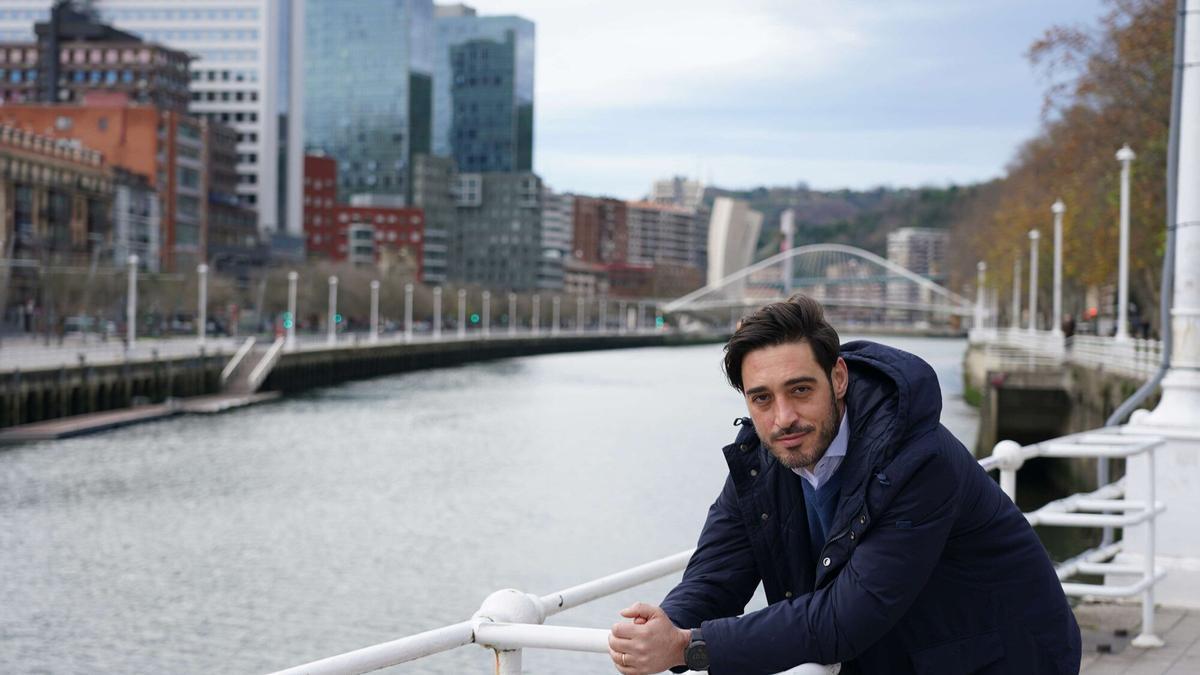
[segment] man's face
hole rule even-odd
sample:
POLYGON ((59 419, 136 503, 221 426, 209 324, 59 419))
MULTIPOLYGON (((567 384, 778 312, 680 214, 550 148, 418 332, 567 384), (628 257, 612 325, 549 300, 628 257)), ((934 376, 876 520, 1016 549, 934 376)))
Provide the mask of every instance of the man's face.
POLYGON ((839 356, 830 376, 824 372, 815 358, 810 343, 803 341, 761 348, 748 353, 742 361, 742 379, 748 410, 760 438, 779 461, 789 468, 812 468, 823 456, 838 431, 849 374, 845 363, 839 356))

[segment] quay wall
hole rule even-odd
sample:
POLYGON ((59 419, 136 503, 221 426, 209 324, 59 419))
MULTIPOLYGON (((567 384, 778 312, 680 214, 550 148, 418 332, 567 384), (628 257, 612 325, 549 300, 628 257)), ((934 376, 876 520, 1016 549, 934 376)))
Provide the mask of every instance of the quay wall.
MULTIPOLYGON (((14 369, 0 374, 0 428, 50 420, 70 416, 121 409, 140 404, 219 393, 221 389, 220 375, 233 354, 215 353, 184 357, 128 361, 108 364, 90 364, 26 370, 14 369)), ((423 369, 452 366, 478 361, 561 352, 709 343, 725 339, 721 336, 660 333, 622 336, 558 336, 451 340, 407 344, 391 341, 376 344, 346 341, 334 347, 283 353, 261 388, 287 394, 348 381, 423 369)))
MULTIPOLYGON (((996 443, 1002 440, 1012 440, 1025 445, 1102 427, 1110 415, 1143 384, 1144 380, 1101 368, 1087 367, 1069 363, 1058 366, 1040 365, 1015 365, 1001 369, 991 368, 979 345, 970 345, 964 358, 964 389, 968 401, 979 406, 980 422, 975 451, 978 457, 989 456, 996 443)), ((1074 459, 1070 460, 1036 460, 1061 465, 1062 469, 1055 471, 1054 481, 1065 487, 1087 486, 1095 482, 1095 460, 1074 459)), ((1141 406, 1153 408, 1159 396, 1156 391, 1141 406)))
POLYGON ((80 365, 27 370, 15 369, 0 374, 0 428, 84 414, 127 408, 137 404, 158 403, 168 399, 210 394, 219 391, 221 373, 231 355, 216 353, 175 358, 153 359, 94 365, 84 362, 80 365))

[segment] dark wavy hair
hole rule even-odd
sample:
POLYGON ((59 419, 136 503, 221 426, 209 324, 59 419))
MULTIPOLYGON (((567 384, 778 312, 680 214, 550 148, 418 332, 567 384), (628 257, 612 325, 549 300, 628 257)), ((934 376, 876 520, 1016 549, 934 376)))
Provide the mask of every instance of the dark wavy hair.
POLYGON ((725 346, 724 370, 729 383, 740 392, 744 392, 742 377, 742 363, 747 354, 757 349, 795 342, 809 342, 816 360, 829 378, 840 351, 839 337, 836 331, 825 319, 822 305, 811 297, 798 293, 783 301, 769 304, 742 318, 737 328, 725 346))

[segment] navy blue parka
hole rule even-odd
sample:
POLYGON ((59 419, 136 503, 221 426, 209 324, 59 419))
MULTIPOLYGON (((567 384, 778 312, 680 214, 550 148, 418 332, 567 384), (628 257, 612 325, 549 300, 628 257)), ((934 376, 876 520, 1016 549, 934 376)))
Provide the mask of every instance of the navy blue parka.
POLYGON ((828 539, 821 551, 811 550, 805 503, 796 475, 770 455, 746 418, 735 442, 724 449, 730 475, 710 512, 683 579, 661 605, 679 628, 703 627, 714 675, 776 673, 806 662, 844 663, 843 672, 934 675, 1079 673, 1081 651, 1079 629, 1043 545, 1014 504, 940 422, 941 391, 932 368, 916 355, 862 340, 841 346, 850 375, 846 399, 850 433, 849 448, 840 470, 842 490, 828 539), (742 615, 760 581, 770 605, 742 615))

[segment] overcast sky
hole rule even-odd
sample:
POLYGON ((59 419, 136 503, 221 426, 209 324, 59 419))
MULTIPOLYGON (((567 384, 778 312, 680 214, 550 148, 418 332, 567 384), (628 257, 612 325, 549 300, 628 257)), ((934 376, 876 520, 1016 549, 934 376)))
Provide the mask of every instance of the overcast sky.
POLYGON ((1053 24, 1094 24, 1105 8, 1102 0, 560 0, 466 0, 482 14, 517 14, 537 23, 535 170, 555 189, 628 198, 641 197, 655 178, 684 173, 724 187, 807 184, 815 188, 939 185, 977 181, 1000 175, 1020 142, 1037 132, 1045 83, 1024 57, 1030 44, 1053 24))

